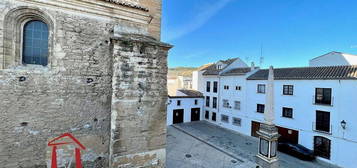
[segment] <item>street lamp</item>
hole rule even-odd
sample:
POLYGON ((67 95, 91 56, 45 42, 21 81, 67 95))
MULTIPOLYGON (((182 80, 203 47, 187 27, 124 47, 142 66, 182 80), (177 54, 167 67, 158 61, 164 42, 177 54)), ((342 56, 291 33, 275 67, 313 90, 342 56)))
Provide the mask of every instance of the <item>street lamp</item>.
POLYGON ((346 129, 346 124, 347 124, 345 120, 342 120, 341 123, 341 127, 344 129, 346 129))

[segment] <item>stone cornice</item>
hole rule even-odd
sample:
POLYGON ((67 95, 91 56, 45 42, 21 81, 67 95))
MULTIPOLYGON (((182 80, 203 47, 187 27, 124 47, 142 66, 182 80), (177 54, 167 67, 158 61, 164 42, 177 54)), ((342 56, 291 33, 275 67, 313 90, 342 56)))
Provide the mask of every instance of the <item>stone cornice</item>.
POLYGON ((33 4, 39 7, 41 6, 50 7, 55 7, 59 10, 72 10, 73 12, 77 12, 86 13, 94 15, 107 17, 109 18, 120 19, 135 22, 135 23, 148 24, 151 22, 152 18, 147 12, 141 9, 139 11, 138 6, 134 8, 135 4, 131 4, 129 8, 128 3, 121 4, 117 4, 120 2, 117 0, 62 0, 58 1, 48 0, 30 0, 32 1, 25 0, 21 0, 22 2, 33 4))
POLYGON ((125 2, 121 0, 100 0, 103 1, 108 2, 124 6, 137 9, 142 10, 146 12, 150 11, 149 10, 149 9, 146 8, 136 4, 128 3, 130 2, 125 2))

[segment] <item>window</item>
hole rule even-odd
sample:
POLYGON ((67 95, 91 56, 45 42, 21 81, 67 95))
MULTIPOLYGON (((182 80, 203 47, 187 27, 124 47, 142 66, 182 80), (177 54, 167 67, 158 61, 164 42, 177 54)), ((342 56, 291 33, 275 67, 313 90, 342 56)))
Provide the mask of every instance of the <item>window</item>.
POLYGON ((227 115, 223 115, 222 113, 221 117, 221 121, 227 123, 229 122, 229 117, 227 115))
POLYGON ((177 106, 181 106, 181 100, 177 100, 177 106))
POLYGON ((228 85, 224 85, 224 90, 229 90, 229 86, 228 85))
POLYGON ((241 105, 240 101, 236 101, 234 102, 235 106, 234 104, 234 109, 239 110, 240 110, 240 105, 241 105))
POLYGON ((260 113, 264 113, 264 111, 265 105, 263 104, 257 104, 257 112, 260 113))
POLYGON ((236 126, 241 126, 241 118, 237 118, 233 117, 233 121, 232 124, 236 126))
POLYGON ((331 143, 332 142, 328 139, 324 137, 319 136, 315 136, 314 139, 314 152, 316 156, 318 156, 328 159, 330 159, 331 143))
POLYGON ((213 92, 216 93, 217 93, 218 89, 218 82, 215 81, 213 84, 213 92))
POLYGON ((222 69, 222 65, 218 65, 217 68, 217 69, 221 70, 222 69))
POLYGON ((212 121, 216 121, 216 113, 214 112, 212 112, 212 121))
POLYGON ((205 111, 205 119, 209 119, 209 111, 205 111))
POLYGON ((197 105, 198 105, 198 100, 194 100, 194 104, 197 105))
POLYGON ((283 107, 282 110, 282 116, 288 118, 293 118, 293 110, 294 109, 290 108, 283 107))
POLYGON ((208 96, 206 96, 206 107, 210 107, 210 97, 208 96))
POLYGON ((241 86, 236 86, 236 90, 241 90, 241 86))
POLYGON ((330 88, 316 88, 315 93, 315 103, 318 104, 324 104, 331 105, 331 101, 332 89, 330 88))
POLYGON ((217 108, 217 97, 213 97, 213 104, 212 108, 217 108))
POLYGON ((6 44, 2 51, 3 55, 7 55, 0 62, 3 66, 4 70, 5 69, 25 64, 34 64, 41 65, 45 66, 49 64, 49 59, 51 56, 52 45, 53 37, 50 32, 54 31, 54 25, 51 17, 50 17, 40 9, 34 8, 24 7, 20 7, 15 10, 11 11, 6 14, 2 20, 3 26, 1 29, 3 37, 3 44, 6 44))
POLYGON ((210 90, 210 84, 211 86, 210 81, 207 81, 206 86, 206 92, 210 92, 211 88, 210 90))
POLYGON ((47 24, 41 21, 37 20, 33 20, 26 23, 24 27, 23 34, 23 49, 22 62, 25 64, 36 64, 46 66, 48 63, 48 44, 49 32, 47 24))
POLYGON ((265 84, 258 84, 257 89, 257 93, 265 93, 265 84))
POLYGON ((229 108, 229 101, 227 99, 223 99, 223 107, 228 108, 229 108))
POLYGON ((329 133, 330 131, 330 114, 329 112, 321 111, 316 111, 316 125, 315 127, 316 131, 321 131, 329 133))
POLYGON ((293 95, 293 87, 294 89, 293 85, 283 85, 283 95, 293 95))

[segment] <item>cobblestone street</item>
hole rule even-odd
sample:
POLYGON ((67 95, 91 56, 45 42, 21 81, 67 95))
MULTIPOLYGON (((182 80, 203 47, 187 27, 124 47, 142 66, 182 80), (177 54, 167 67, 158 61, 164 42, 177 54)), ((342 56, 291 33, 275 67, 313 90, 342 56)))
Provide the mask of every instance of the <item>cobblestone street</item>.
MULTIPOLYGON (((190 123, 180 124, 168 127, 167 150, 167 167, 170 168, 244 168, 255 168, 255 156, 257 151, 258 139, 236 133, 232 131, 215 126, 205 121, 199 121, 190 123)), ((339 168, 317 160, 312 162, 307 161, 303 161, 288 155, 278 152, 280 168, 339 168)))

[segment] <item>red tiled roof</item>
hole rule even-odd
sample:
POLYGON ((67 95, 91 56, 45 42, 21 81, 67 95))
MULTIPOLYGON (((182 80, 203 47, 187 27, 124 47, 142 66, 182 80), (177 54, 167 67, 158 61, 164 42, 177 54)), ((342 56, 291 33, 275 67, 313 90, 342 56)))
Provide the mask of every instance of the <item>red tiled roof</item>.
POLYGON ((181 89, 182 90, 177 90, 187 95, 188 96, 202 96, 204 95, 200 92, 195 90, 191 90, 181 89))
MULTIPOLYGON (((201 70, 205 70, 206 71, 202 74, 205 75, 217 75, 225 68, 221 69, 217 69, 216 64, 212 64, 212 65, 207 67, 201 70)), ((223 60, 217 61, 220 62, 224 62, 222 63, 227 64, 227 66, 233 63, 233 62, 237 60, 237 58, 232 58, 234 59, 223 60)))
POLYGON ((244 75, 252 70, 251 69, 250 67, 247 68, 236 68, 228 71, 222 74, 223 76, 238 75, 244 75))
MULTIPOLYGON (((309 67, 287 68, 280 68, 274 69, 274 74, 275 80, 331 80, 336 79, 334 80, 343 79, 357 79, 357 67, 356 65, 354 66, 339 66, 317 67, 309 67)), ((248 80, 267 80, 268 78, 268 69, 262 69, 253 74, 246 79, 248 80)))

